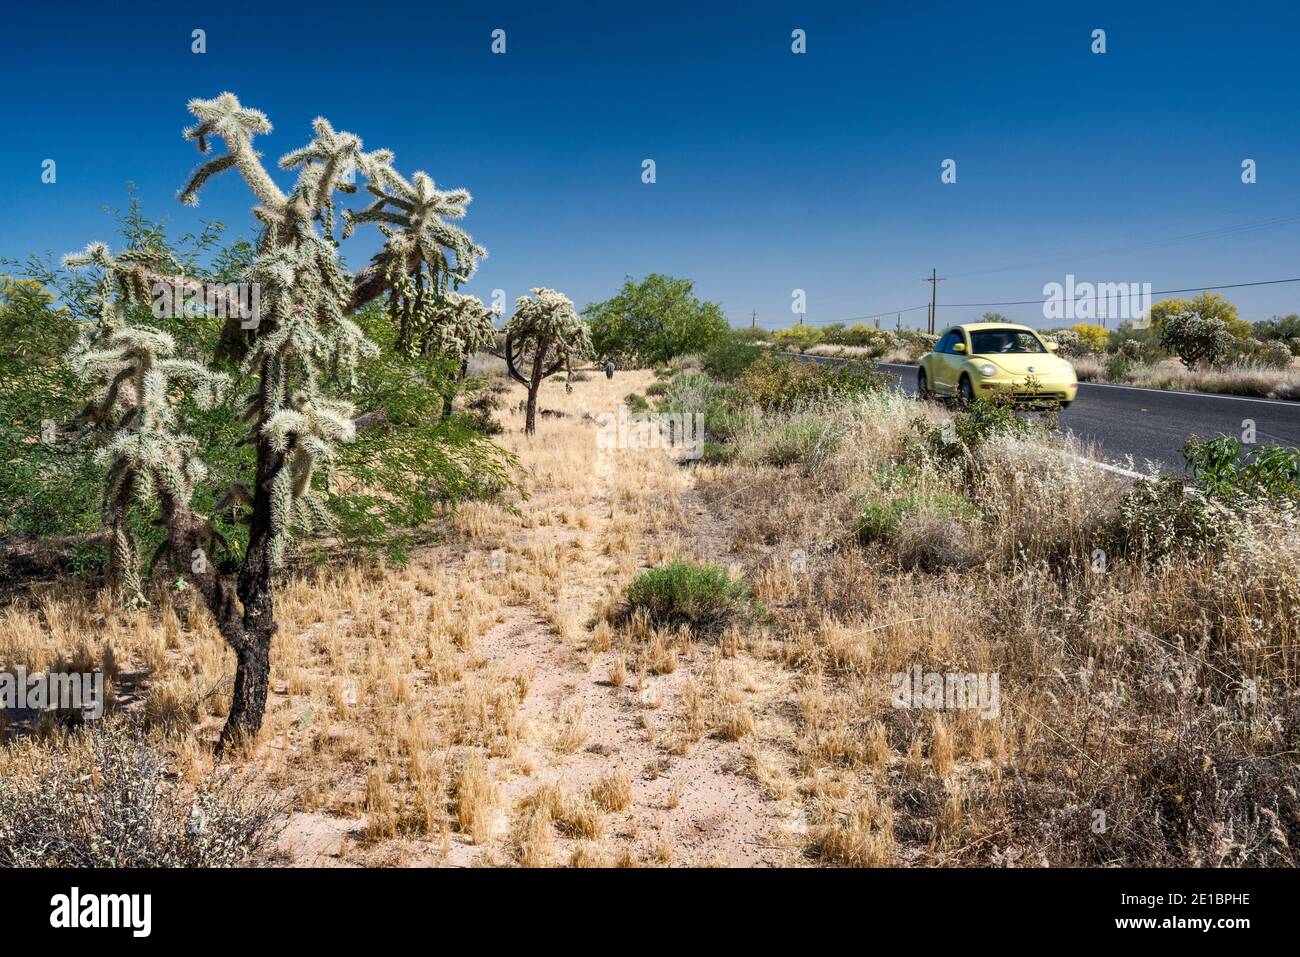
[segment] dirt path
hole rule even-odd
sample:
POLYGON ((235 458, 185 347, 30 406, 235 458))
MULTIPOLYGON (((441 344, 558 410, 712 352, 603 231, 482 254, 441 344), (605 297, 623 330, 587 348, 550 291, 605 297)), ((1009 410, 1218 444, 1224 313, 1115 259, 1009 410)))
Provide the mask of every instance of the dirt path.
MULTIPOLYGON (((517 755, 494 762, 505 773, 500 785, 506 809, 549 783, 575 794, 587 792, 600 779, 621 768, 631 781, 631 803, 625 810, 609 814, 601 854, 614 860, 655 864, 747 866, 770 865, 785 859, 785 853, 773 844, 773 832, 782 826, 783 811, 744 770, 741 742, 707 738, 697 741, 685 755, 671 753, 665 735, 686 686, 704 684, 703 670, 713 664, 714 650, 700 647, 669 675, 632 675, 616 683, 619 650, 593 651, 591 620, 617 571, 618 557, 608 554, 618 539, 619 482, 646 480, 644 456, 668 456, 663 450, 594 451, 592 496, 583 506, 589 518, 584 528, 566 533, 527 531, 518 547, 526 552, 529 537, 563 541, 571 561, 561 599, 572 606, 586 627, 577 642, 564 639, 532 610, 513 607, 510 617, 476 642, 476 653, 506 672, 528 674, 529 690, 520 714, 531 730, 517 755)), ((754 678, 761 666, 747 659, 727 663, 732 671, 746 674, 744 695, 757 703, 769 689, 754 678)), ((448 858, 452 864, 472 864, 488 849, 457 840, 448 858)), ((680 511, 680 495, 692 493, 693 479, 674 463, 672 481, 679 496, 667 510, 680 511)), ((650 528, 637 558, 643 565, 664 531, 650 528)), ((561 840, 558 857, 565 860, 581 840, 561 840)), ((709 518, 703 509, 694 509, 688 520, 696 529, 709 518)), ((498 836, 504 838, 509 827, 503 813, 498 836)))

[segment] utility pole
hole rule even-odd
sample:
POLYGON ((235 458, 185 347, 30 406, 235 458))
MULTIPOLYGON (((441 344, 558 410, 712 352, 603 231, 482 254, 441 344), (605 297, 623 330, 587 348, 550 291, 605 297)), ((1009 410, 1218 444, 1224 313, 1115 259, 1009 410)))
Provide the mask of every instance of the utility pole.
POLYGON ((932 296, 930 306, 928 319, 927 332, 932 335, 935 333, 935 328, 937 305, 937 282, 944 281, 945 277, 937 277, 937 268, 932 270, 932 276, 921 280, 931 283, 932 287, 932 296))
POLYGON ((756 311, 753 311, 751 315, 751 330, 754 330, 756 327, 756 311))

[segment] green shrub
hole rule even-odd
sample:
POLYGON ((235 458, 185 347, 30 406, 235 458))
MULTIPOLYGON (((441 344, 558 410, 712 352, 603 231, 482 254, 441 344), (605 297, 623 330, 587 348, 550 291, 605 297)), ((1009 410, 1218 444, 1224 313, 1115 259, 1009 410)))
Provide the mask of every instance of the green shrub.
POLYGON ((932 425, 922 416, 913 420, 913 428, 923 439, 928 451, 938 459, 949 461, 963 459, 994 436, 1003 435, 1026 437, 1033 431, 1032 422, 1017 414, 1015 404, 1006 397, 981 397, 954 413, 949 423, 943 426, 932 425))
POLYGON ((899 338, 907 351, 909 361, 916 362, 923 356, 933 350, 938 341, 937 335, 912 331, 904 331, 899 334, 899 338))
POLYGON ((684 624, 705 632, 718 629, 731 620, 749 615, 754 608, 748 586, 742 581, 731 578, 725 569, 715 564, 699 564, 679 560, 644 571, 637 575, 627 588, 627 599, 632 610, 643 610, 656 625, 673 627, 684 624))
POLYGON ((899 339, 890 332, 860 323, 858 323, 844 331, 841 340, 844 345, 870 349, 870 357, 877 358, 882 357, 899 344, 899 339))
POLYGON ((911 515, 922 514, 966 524, 974 520, 977 514, 975 506, 967 499, 959 495, 944 493, 934 493, 893 498, 887 501, 872 500, 863 506, 856 532, 859 543, 864 545, 876 542, 891 542, 895 540, 901 524, 905 518, 911 515))
POLYGON ((780 350, 804 350, 816 345, 822 341, 822 331, 814 327, 800 324, 777 332, 773 337, 773 342, 780 350))
POLYGON ((1289 369, 1292 364, 1292 349, 1285 343, 1280 341, 1262 342, 1250 358, 1250 362, 1268 369, 1283 370, 1289 369))
POLYGON ((689 280, 653 273, 638 281, 628 276, 619 292, 608 300, 590 304, 582 311, 590 326, 592 344, 598 359, 614 358, 644 365, 665 365, 677 357, 706 350, 731 330, 718 303, 702 301, 694 294, 694 284, 689 280))
POLYGON ((630 393, 624 397, 624 402, 632 413, 646 412, 649 408, 649 404, 643 395, 636 393, 630 393))
POLYGON ((662 381, 656 381, 651 383, 645 388, 645 396, 661 396, 667 393, 669 387, 667 382, 662 381))
POLYGON ((705 433, 720 441, 731 442, 739 435, 754 428, 760 417, 751 407, 725 405, 710 408, 705 411, 705 433))
POLYGON ((714 440, 729 440, 753 422, 754 414, 748 407, 747 396, 734 387, 718 382, 708 375, 700 372, 685 372, 673 379, 659 404, 659 411, 693 414, 703 412, 705 416, 705 431, 714 440))
POLYGON ((838 403, 852 400, 885 387, 885 379, 873 366, 854 364, 838 364, 832 367, 766 353, 738 378, 737 384, 763 411, 783 411, 802 408, 819 402, 838 403))
POLYGON ((812 416, 799 416, 776 424, 764 433, 761 438, 758 458, 765 464, 780 467, 802 464, 809 473, 819 468, 839 445, 842 437, 842 430, 822 417, 812 416))
POLYGON ((875 501, 868 502, 862 509, 856 533, 859 542, 864 545, 876 542, 887 542, 893 539, 902 516, 901 511, 898 507, 899 499, 887 502, 875 501))
MULTIPOLYGON (((1123 382, 1133 366, 1133 359, 1124 351, 1108 356, 1105 363, 1105 369, 1107 380, 1111 382, 1123 382)), ((1124 346, 1131 346, 1134 342, 1130 340, 1124 346)))
POLYGON ((733 381, 749 368, 765 351, 754 342, 734 332, 721 338, 704 354, 702 366, 704 371, 715 378, 726 381, 733 381))
POLYGON ((734 446, 710 441, 704 443, 701 459, 707 464, 724 464, 733 460, 735 452, 734 446))

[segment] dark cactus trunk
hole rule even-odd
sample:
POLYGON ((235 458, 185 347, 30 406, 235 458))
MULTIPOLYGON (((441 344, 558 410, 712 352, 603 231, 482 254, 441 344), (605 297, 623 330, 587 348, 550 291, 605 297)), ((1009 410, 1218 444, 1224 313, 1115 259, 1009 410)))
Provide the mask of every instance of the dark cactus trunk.
POLYGON ((537 396, 542 381, 545 376, 544 363, 545 357, 549 344, 544 341, 539 343, 534 357, 530 380, 528 384, 528 394, 525 430, 526 435, 534 435, 536 430, 536 416, 537 396))
POLYGON ((261 634, 249 634, 244 645, 236 651, 237 663, 231 707, 219 741, 219 749, 223 751, 245 740, 250 741, 255 738, 263 722, 269 686, 270 650, 273 628, 261 634))
POLYGON ((525 342, 515 342, 513 337, 507 333, 504 345, 504 357, 510 377, 527 388, 525 434, 530 436, 536 433, 537 395, 543 380, 556 372, 565 365, 567 358, 561 353, 561 359, 548 368, 544 362, 553 342, 545 337, 536 341, 532 359, 532 364, 529 376, 525 378, 519 369, 525 361, 523 357, 526 351, 525 342))
MULTIPOLYGON (((272 572, 272 543, 274 536, 271 508, 275 481, 285 462, 285 453, 277 452, 264 440, 257 445, 256 487, 254 493, 248 547, 238 576, 237 591, 242 608, 242 620, 227 638, 236 654, 235 686, 231 709, 219 743, 219 751, 238 741, 253 739, 261 728, 268 693, 270 645, 277 628, 274 618, 272 572)), ((271 360, 268 356, 262 365, 261 404, 264 410, 273 408, 271 360)))

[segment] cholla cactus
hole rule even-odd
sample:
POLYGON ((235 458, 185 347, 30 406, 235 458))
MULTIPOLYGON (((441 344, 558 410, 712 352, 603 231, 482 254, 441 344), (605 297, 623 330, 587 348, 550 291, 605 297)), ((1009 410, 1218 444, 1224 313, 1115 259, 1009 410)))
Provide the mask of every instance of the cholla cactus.
MULTIPOLYGON (((440 294, 446 281, 466 279, 481 251, 463 232, 441 222, 439 216, 463 214, 468 192, 439 193, 422 172, 409 184, 392 169, 389 151, 364 152, 359 138, 317 118, 312 143, 281 158, 280 168, 297 171, 297 181, 287 193, 277 185, 253 148, 254 137, 272 130, 265 114, 243 107, 232 93, 211 100, 193 99, 188 106, 199 122, 185 132, 206 155, 217 138, 226 151, 200 165, 179 194, 183 203, 196 204, 203 184, 226 170, 237 169, 259 203, 252 212, 262 225, 255 259, 244 279, 260 286, 260 311, 253 329, 241 331, 242 371, 255 378, 256 387, 245 403, 250 442, 257 449, 255 474, 227 490, 222 507, 246 507, 250 539, 237 576, 226 578, 208 558, 216 535, 211 519, 192 511, 192 492, 206 477, 195 439, 178 431, 177 405, 188 392, 201 405, 211 405, 229 385, 228 377, 205 364, 176 357, 174 339, 155 327, 131 322, 154 282, 185 281, 164 254, 134 248, 115 257, 99 244, 65 260, 70 267, 100 269, 92 326, 69 354, 72 367, 97 389, 85 417, 109 436, 100 455, 109 470, 105 496, 106 519, 113 532, 113 564, 132 601, 142 600, 136 549, 127 521, 133 506, 158 506, 166 532, 165 549, 185 580, 202 598, 237 658, 234 696, 221 744, 256 733, 261 724, 268 686, 270 641, 275 631, 272 575, 294 530, 313 531, 331 520, 316 486, 328 482, 337 444, 353 438, 355 408, 335 392, 351 387, 358 359, 377 350, 348 315, 386 290, 397 294, 399 281, 429 275, 440 294), (347 234, 360 222, 382 223, 387 242, 374 267, 353 278, 342 270, 333 237, 335 193, 352 193, 358 172, 379 201, 361 214, 344 213, 347 234)), ((438 333, 439 348, 477 348, 484 335, 470 305, 457 296, 458 310, 438 333)))
POLYGON ((418 352, 421 333, 430 323, 437 303, 450 290, 469 280, 486 251, 463 230, 446 220, 462 218, 472 198, 466 189, 439 191, 430 175, 418 170, 409 182, 388 166, 376 167, 376 175, 366 188, 376 199, 365 211, 343 213, 345 239, 359 223, 376 223, 387 239, 385 247, 374 259, 362 277, 362 286, 377 278, 391 291, 389 309, 398 330, 398 350, 408 354, 418 352))
MULTIPOLYGON (((448 291, 437 298, 425 297, 412 313, 410 342, 398 344, 408 356, 436 353, 453 358, 462 368, 472 356, 493 345, 497 333, 492 312, 477 297, 448 291)), ((415 299, 416 292, 409 276, 403 276, 396 283, 397 294, 415 299)))
MULTIPOLYGON (((170 335, 148 326, 127 326, 120 320, 120 311, 113 314, 119 321, 100 325, 76 344, 68 360, 78 376, 96 387, 86 417, 106 430, 114 430, 108 443, 97 452, 97 461, 108 468, 104 501, 105 519, 112 531, 111 570, 124 588, 130 604, 144 603, 138 573, 137 546, 126 522, 132 504, 157 499, 165 511, 188 507, 194 487, 206 477, 206 470, 196 453, 197 440, 176 430, 175 401, 187 385, 201 408, 210 408, 228 383, 228 377, 196 362, 172 358, 176 346, 170 335)), ((204 525, 204 545, 211 546, 211 524, 204 525)))
POLYGON ((1185 366, 1190 369, 1200 364, 1213 365, 1221 361, 1231 350, 1234 340, 1223 320, 1195 309, 1188 309, 1165 317, 1158 330, 1160 345, 1175 353, 1185 366))
POLYGON ((534 288, 531 296, 518 297, 515 310, 506 327, 504 355, 509 374, 528 389, 525 432, 530 435, 535 433, 536 399, 542 380, 566 367, 570 372, 572 361, 590 356, 592 348, 589 326, 575 311, 572 302, 563 294, 551 289, 534 288))

